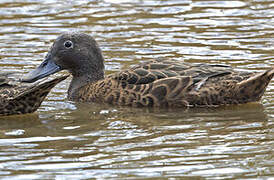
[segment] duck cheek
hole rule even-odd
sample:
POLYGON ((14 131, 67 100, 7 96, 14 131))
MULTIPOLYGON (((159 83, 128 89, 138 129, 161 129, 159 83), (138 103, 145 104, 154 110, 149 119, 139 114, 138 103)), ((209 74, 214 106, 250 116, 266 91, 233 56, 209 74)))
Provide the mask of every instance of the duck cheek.
POLYGON ((75 69, 79 69, 80 68, 78 64, 73 61, 67 61, 66 66, 65 64, 65 69, 70 70, 68 71, 73 71, 75 69))
POLYGON ((63 55, 59 55, 55 60, 56 64, 60 66, 61 67, 63 68, 61 69, 69 70, 76 65, 75 64, 75 63, 72 58, 68 55, 61 54, 63 55))
POLYGON ((63 67, 63 69, 67 70, 73 75, 77 75, 79 71, 80 68, 79 65, 74 62, 67 61, 67 63, 61 67, 63 67))

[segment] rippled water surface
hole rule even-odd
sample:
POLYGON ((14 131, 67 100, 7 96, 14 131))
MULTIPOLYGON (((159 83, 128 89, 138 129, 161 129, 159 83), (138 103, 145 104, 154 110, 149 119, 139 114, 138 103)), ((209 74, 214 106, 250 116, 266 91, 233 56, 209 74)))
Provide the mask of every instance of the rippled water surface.
MULTIPOLYGON (((271 82, 261 102, 245 105, 224 107, 213 109, 173 109, 175 110, 122 108, 92 104, 76 104, 65 99, 69 81, 67 80, 56 86, 36 113, 20 116, 0 117, 0 176, 4 179, 77 179, 97 178, 114 179, 163 179, 171 177, 178 178, 214 179, 237 178, 257 178, 266 179, 274 176, 274 81, 271 82)), ((25 74, 39 65, 52 42, 60 33, 70 31, 79 31, 92 34, 101 46, 105 57, 107 73, 119 71, 139 62, 161 57, 189 62, 223 63, 244 70, 262 71, 274 65, 274 2, 269 0, 214 1, 202 0, 97 0, 92 1, 83 0, 79 1, 53 0, 44 1, 32 0, 0 0, 0 64, 1 72, 11 71, 25 74)))

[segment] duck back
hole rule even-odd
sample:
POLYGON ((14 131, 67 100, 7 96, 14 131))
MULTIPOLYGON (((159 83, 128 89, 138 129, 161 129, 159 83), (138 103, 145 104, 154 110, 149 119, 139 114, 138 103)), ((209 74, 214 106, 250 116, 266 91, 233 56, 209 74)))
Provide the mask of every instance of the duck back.
POLYGON ((182 107, 205 106, 214 106, 230 104, 239 104, 256 101, 260 100, 268 84, 273 77, 274 73, 273 69, 267 71, 262 73, 247 72, 236 71, 229 66, 216 64, 192 64, 175 61, 171 61, 155 60, 138 65, 131 68, 108 76, 104 79, 96 82, 88 84, 78 89, 76 96, 71 100, 80 101, 90 101, 102 103, 140 107, 146 106, 153 107, 182 107))
POLYGON ((54 86, 68 77, 69 76, 65 76, 53 79, 53 80, 45 82, 41 82, 33 85, 28 86, 23 84, 12 82, 9 79, 2 76, 0 82, 0 116, 7 115, 9 115, 31 113, 37 110, 47 95, 54 86))

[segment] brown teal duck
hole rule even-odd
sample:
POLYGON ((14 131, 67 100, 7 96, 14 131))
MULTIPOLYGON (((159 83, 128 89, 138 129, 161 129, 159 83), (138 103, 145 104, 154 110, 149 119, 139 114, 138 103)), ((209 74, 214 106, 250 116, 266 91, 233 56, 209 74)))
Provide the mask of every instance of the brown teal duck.
POLYGON ((7 115, 9 115, 31 113, 37 110, 47 95, 54 86, 68 77, 68 76, 59 77, 49 81, 43 82, 38 83, 33 85, 27 85, 23 83, 20 84, 20 83, 13 81, 6 76, 8 75, 3 73, 1 74, 0 75, 0 116, 7 115))
POLYGON ((98 45, 92 37, 83 33, 65 33, 58 37, 52 46, 42 64, 23 81, 32 82, 62 70, 67 70, 71 73, 73 77, 68 90, 68 99, 76 101, 106 103, 120 105, 125 105, 138 107, 147 106, 167 107, 206 106, 214 106, 230 104, 241 104, 260 100, 267 86, 274 75, 274 67, 264 72, 254 72, 238 71, 229 66, 217 64, 199 64, 176 61, 158 59, 153 61, 145 62, 129 69, 108 76, 104 76, 104 58, 98 45))

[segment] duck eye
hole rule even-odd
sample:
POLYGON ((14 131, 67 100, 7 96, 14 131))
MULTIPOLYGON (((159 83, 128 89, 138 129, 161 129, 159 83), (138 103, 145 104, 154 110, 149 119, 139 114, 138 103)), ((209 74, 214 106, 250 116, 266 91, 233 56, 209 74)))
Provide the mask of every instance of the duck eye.
POLYGON ((68 49, 73 48, 73 43, 69 40, 64 42, 64 46, 68 49))

